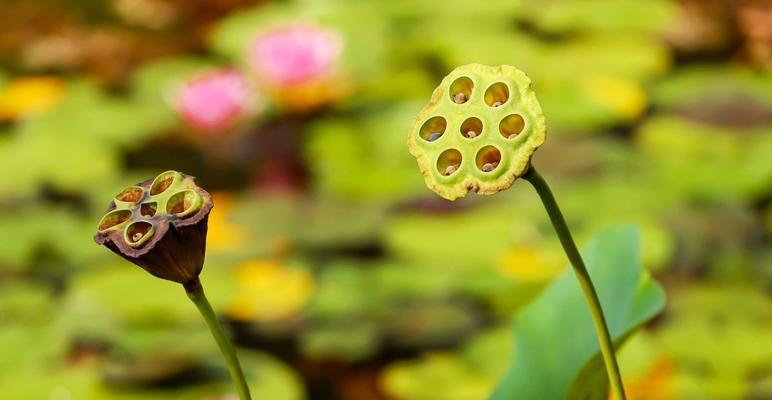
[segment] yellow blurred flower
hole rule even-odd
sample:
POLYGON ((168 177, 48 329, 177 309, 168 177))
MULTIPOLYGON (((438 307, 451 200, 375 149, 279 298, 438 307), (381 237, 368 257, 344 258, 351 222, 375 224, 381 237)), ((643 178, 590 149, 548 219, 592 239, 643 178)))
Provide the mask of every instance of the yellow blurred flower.
POLYGON ((212 198, 215 205, 210 214, 208 224, 208 231, 207 248, 211 250, 220 250, 224 251, 241 249, 245 244, 247 235, 246 230, 239 226, 230 222, 229 217, 233 203, 233 197, 225 193, 213 193, 212 198))
POLYGON ((548 252, 529 247, 524 247, 511 250, 504 254, 499 265, 499 270, 503 275, 517 280, 531 282, 546 282, 551 280, 562 272, 566 263, 559 253, 548 252))
POLYGON ((237 291, 227 310, 227 314, 234 319, 243 320, 269 321, 287 318, 297 314, 305 307, 314 291, 315 283, 312 274, 305 269, 289 268, 275 261, 265 260, 250 260, 238 266, 236 270, 237 291))
MULTIPOLYGON (((675 398, 673 380, 675 372, 675 367, 672 361, 666 358, 660 358, 653 363, 645 372, 643 375, 630 378, 626 380, 626 386, 627 396, 629 400, 667 400, 675 398)), ((613 399, 613 395, 610 392, 609 399, 613 399)))
POLYGON ((613 112, 622 117, 628 120, 632 120, 641 116, 645 110, 647 105, 647 97, 642 87, 636 82, 632 80, 606 76, 592 76, 582 81, 582 85, 586 93, 591 100, 606 107, 613 112))
POLYGON ((336 101, 349 95, 353 90, 352 84, 344 78, 339 76, 316 80, 301 84, 278 88, 268 88, 275 102, 281 106, 291 111, 301 113, 306 113, 314 110, 322 106, 336 101))
POLYGON ((15 119, 42 112, 48 109, 57 103, 64 89, 64 81, 55 77, 50 77, 40 76, 38 77, 29 77, 19 78, 12 81, 0 90, 0 120, 5 119, 15 119))

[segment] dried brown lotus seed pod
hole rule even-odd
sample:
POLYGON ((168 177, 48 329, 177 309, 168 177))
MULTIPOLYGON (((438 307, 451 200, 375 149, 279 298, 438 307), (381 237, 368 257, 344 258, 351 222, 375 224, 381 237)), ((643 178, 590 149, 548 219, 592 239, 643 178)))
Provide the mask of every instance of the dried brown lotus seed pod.
POLYGON ((195 184, 193 177, 174 171, 167 171, 154 178, 128 187, 115 196, 98 225, 95 240, 129 261, 141 267, 157 277, 185 284, 194 280, 200 273, 204 263, 208 217, 213 205, 210 194, 195 184))

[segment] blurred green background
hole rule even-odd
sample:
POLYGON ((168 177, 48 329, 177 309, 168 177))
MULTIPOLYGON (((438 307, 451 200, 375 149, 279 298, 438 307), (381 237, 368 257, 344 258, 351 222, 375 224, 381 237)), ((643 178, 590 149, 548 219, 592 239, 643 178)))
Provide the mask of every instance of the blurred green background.
POLYGON ((443 76, 456 66, 472 62, 515 65, 530 76, 547 118, 548 139, 533 161, 551 183, 581 247, 598 231, 622 223, 636 224, 641 234, 640 264, 664 286, 668 301, 662 313, 631 336, 619 353, 630 399, 772 399, 772 6, 766 1, 683 0, 443 1, 56 0, 1 0, 0 5, 0 399, 229 399, 230 383, 207 329, 179 286, 155 279, 91 241, 108 201, 124 187, 173 168, 192 175, 215 196, 203 279, 214 307, 233 334, 256 399, 427 400, 484 400, 513 362, 512 320, 564 271, 566 261, 535 193, 524 182, 493 198, 472 196, 450 204, 429 192, 404 142, 412 120, 443 76), (202 106, 182 101, 184 90, 224 70, 236 73, 237 85, 214 88, 202 106), (284 50, 255 55, 256 42, 277 31, 284 50), (312 32, 281 39, 282 29, 301 26, 312 32), (265 74, 272 64, 289 77, 265 74), (215 105, 222 112, 201 121, 215 105))

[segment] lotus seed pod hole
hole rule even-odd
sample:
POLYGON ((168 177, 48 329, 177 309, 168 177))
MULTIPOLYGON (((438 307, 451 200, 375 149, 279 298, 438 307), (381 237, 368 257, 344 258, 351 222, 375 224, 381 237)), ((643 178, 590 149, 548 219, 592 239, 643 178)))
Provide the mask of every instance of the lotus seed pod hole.
POLYGON ((484 172, 490 172, 496 169, 499 165, 501 161, 501 153, 497 147, 488 145, 484 147, 478 151, 476 158, 476 164, 479 169, 484 172))
POLYGON ((508 139, 513 139, 522 132, 525 126, 525 122, 522 116, 518 114, 511 114, 504 118, 499 124, 499 128, 501 135, 508 139))
POLYGON ((488 106, 496 108, 501 106, 505 104, 509 99, 510 95, 508 86, 502 82, 497 82, 488 87, 486 90, 484 97, 485 102, 488 106))
POLYGON ((202 201, 201 197, 193 190, 184 190, 174 194, 168 201, 166 207, 167 213, 180 217, 188 216, 189 215, 199 208, 202 201))
POLYGON ((135 203, 141 200, 144 194, 144 189, 140 187, 136 186, 131 186, 126 188, 117 195, 115 196, 116 200, 124 202, 135 203))
POLYGON ((143 203, 140 207, 140 213, 142 216, 151 217, 155 216, 155 215, 157 211, 157 203, 155 202, 146 202, 148 203, 143 203))
POLYGON ((483 129, 483 124, 481 120, 475 117, 470 117, 465 120, 460 127, 460 131, 463 136, 469 139, 473 139, 481 134, 483 129))
POLYGON ((447 126, 447 122, 445 118, 441 116, 436 116, 427 120, 422 126, 418 134, 425 140, 431 142, 435 141, 441 137, 444 133, 447 126))
POLYGON ((449 176, 453 174, 460 168, 462 161, 462 155, 458 150, 454 149, 447 149, 440 155, 437 161, 437 169, 440 174, 445 176, 449 176))
POLYGON ((132 245, 140 244, 143 239, 152 235, 152 225, 148 222, 143 221, 139 221, 129 225, 126 231, 126 237, 129 244, 132 245))
POLYGON ((151 195, 157 195, 163 193, 173 184, 177 174, 173 171, 168 171, 159 175, 154 181, 151 187, 151 195))
POLYGON ((449 92, 450 99, 457 104, 462 104, 467 102, 471 97, 474 87, 474 83, 469 77, 463 76, 458 78, 451 84, 449 92))
POLYGON ((101 220, 98 227, 98 231, 105 231, 112 228, 116 227, 122 224, 128 220, 131 216, 131 212, 128 210, 115 210, 106 214, 101 220))

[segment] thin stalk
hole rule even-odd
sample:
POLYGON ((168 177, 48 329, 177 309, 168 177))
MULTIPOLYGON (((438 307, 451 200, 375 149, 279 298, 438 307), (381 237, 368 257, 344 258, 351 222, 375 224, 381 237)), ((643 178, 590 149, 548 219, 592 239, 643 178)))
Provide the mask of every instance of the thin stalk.
POLYGON ((225 359, 231 377, 241 400, 251 400, 251 396, 242 369, 235 352, 229 340, 226 336, 217 318, 215 313, 205 295, 200 281, 197 277, 196 279, 184 285, 187 295, 200 311, 225 359))
POLYGON ((619 368, 615 356, 613 344, 597 293, 591 279, 553 194, 545 180, 531 165, 528 170, 523 176, 534 188, 538 194, 548 214, 565 252, 573 268, 588 303, 608 376, 612 390, 618 400, 625 400, 626 398, 619 368))

